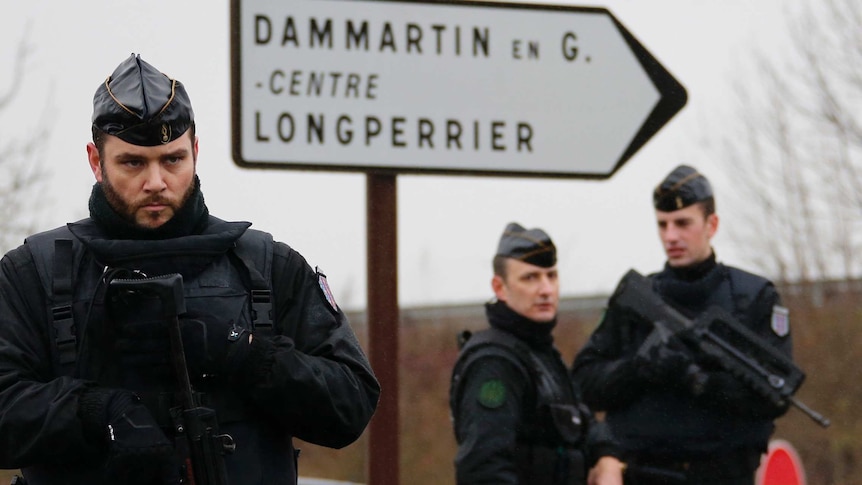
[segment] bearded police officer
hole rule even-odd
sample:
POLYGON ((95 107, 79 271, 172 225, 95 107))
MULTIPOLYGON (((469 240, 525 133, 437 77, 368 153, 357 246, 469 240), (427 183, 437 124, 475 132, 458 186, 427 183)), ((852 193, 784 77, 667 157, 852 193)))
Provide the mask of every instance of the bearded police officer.
POLYGON ((216 413, 218 427, 236 448, 223 458, 229 484, 296 484, 297 472, 292 436, 325 446, 342 447, 359 438, 375 409, 380 388, 361 347, 328 288, 323 272, 312 270, 300 254, 245 222, 226 222, 208 214, 196 172, 198 145, 192 108, 184 86, 132 54, 95 91, 91 142, 86 150, 96 181, 89 200, 90 217, 32 237, 0 261, 0 467, 21 469, 28 484, 172 484, 192 481, 180 443, 182 426, 176 426, 178 401, 168 328, 158 300, 136 291, 115 291, 115 281, 145 281, 175 273, 182 275, 185 312, 180 314, 180 327, 191 381, 201 403, 216 413))
MULTIPOLYGON (((583 390, 586 401, 596 409, 606 410, 607 422, 625 450, 630 469, 636 467, 657 471, 655 475, 627 476, 627 483, 643 484, 664 483, 750 485, 773 428, 773 420, 785 412, 788 406, 761 397, 715 363, 704 360, 674 337, 645 359, 635 354, 653 328, 651 323, 642 321, 616 304, 613 296, 603 320, 575 360, 572 373, 583 390)), ((664 270, 650 276, 652 287, 666 304, 692 320, 712 306, 719 306, 790 359, 791 351, 788 315, 773 284, 764 278, 718 262, 710 242, 719 224, 711 183, 694 168, 683 165, 674 169, 655 189, 653 198, 659 235, 667 257, 664 270)))
POLYGON ((468 337, 453 371, 450 394, 450 402, 455 434, 459 447, 455 461, 457 484, 586 484, 588 468, 600 457, 599 464, 592 470, 590 483, 621 484, 621 464, 614 456, 615 447, 606 430, 594 421, 588 409, 583 405, 553 342, 552 331, 556 323, 559 293, 555 245, 542 229, 528 229, 511 222, 502 234, 493 264, 494 274, 491 284, 497 300, 486 304, 485 311, 491 327, 468 337))

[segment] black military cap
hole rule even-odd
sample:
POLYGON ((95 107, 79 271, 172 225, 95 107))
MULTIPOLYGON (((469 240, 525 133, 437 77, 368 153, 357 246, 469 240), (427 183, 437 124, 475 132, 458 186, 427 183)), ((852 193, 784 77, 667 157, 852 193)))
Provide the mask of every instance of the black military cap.
POLYGON ((142 146, 152 146, 169 143, 185 133, 192 126, 194 115, 189 98, 182 84, 178 80, 171 79, 143 60, 137 55, 133 54, 122 62, 96 91, 94 97, 93 126, 108 134, 116 136, 129 143, 142 146))
POLYGON ((679 165, 655 188, 653 196, 654 206, 658 211, 669 212, 679 210, 697 202, 703 201, 713 197, 713 191, 710 183, 707 178, 688 165, 679 165))
POLYGON ((507 225, 500 239, 496 255, 516 259, 537 266, 548 268, 556 265, 556 248, 549 236, 543 230, 536 228, 528 230, 514 222, 507 225))

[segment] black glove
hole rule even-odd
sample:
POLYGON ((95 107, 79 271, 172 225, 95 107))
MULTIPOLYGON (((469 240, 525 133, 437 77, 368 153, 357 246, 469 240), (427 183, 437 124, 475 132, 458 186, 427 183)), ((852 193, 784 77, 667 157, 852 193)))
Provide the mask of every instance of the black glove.
POLYGON ((640 377, 653 383, 675 384, 685 382, 695 361, 691 353, 682 342, 672 336, 666 343, 652 347, 648 355, 644 356, 639 354, 636 360, 637 370, 640 377))
POLYGON ((187 366, 191 378, 195 379, 204 376, 221 376, 229 378, 242 371, 251 353, 252 347, 250 340, 251 333, 247 329, 231 324, 223 322, 205 322, 200 320, 184 319, 181 323, 181 331, 187 366))
POLYGON ((790 406, 789 401, 776 390, 762 382, 758 392, 752 389, 740 379, 725 371, 714 371, 706 374, 702 395, 703 401, 707 406, 720 409, 726 412, 763 419, 763 418, 774 419, 784 414, 790 406))
POLYGON ((129 391, 97 388, 93 388, 84 392, 80 398, 78 414, 84 424, 85 431, 96 440, 101 440, 107 447, 107 459, 105 465, 105 478, 107 483, 138 485, 162 485, 179 483, 179 468, 175 462, 173 446, 150 413, 137 396, 129 391))

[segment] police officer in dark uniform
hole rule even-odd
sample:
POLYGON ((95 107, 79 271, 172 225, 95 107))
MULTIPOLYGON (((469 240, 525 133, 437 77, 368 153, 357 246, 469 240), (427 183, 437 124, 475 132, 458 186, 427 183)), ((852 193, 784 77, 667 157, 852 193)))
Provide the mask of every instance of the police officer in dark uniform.
POLYGON ((184 86, 133 54, 119 65, 95 92, 91 142, 86 149, 96 181, 89 201, 90 217, 32 237, 0 260, 0 468, 20 468, 29 485, 66 484, 165 484, 190 483, 189 470, 180 446, 183 430, 177 425, 178 387, 171 362, 168 328, 159 300, 143 292, 117 290, 115 283, 179 273, 183 280, 185 312, 179 317, 189 374, 201 404, 215 411, 220 432, 230 436, 236 450, 224 457, 228 484, 291 485, 298 481, 293 436, 328 447, 345 447, 360 436, 376 408, 380 387, 345 317, 333 298, 323 273, 312 269, 300 254, 245 222, 227 222, 209 215, 196 173, 198 146, 192 108, 184 86))
MULTIPOLYGON (((766 400, 712 362, 705 361, 674 337, 667 345, 657 346, 649 358, 637 357, 636 352, 653 327, 650 322, 641 321, 616 305, 612 296, 603 320, 574 361, 573 375, 582 388, 586 402, 595 409, 605 410, 607 422, 624 449, 629 468, 656 472, 626 475, 626 483, 643 484, 676 483, 695 484, 750 485, 774 427, 773 420, 786 412, 787 405, 766 400)), ((710 242, 718 227, 713 190, 707 178, 691 167, 683 165, 674 169, 655 189, 653 198, 660 238, 668 258, 663 271, 650 275, 654 290, 668 304, 692 320, 711 306, 719 306, 787 356, 792 356, 788 313, 772 283, 764 278, 718 262, 710 242)))
POLYGON ((467 336, 453 371, 450 393, 450 404, 456 438, 459 446, 455 462, 457 484, 586 484, 588 468, 599 460, 591 475, 591 484, 620 484, 622 464, 614 457, 615 447, 613 441, 584 406, 553 341, 552 331, 556 323, 559 294, 555 245, 542 229, 526 229, 516 223, 510 223, 502 234, 493 264, 494 270, 492 285, 497 300, 486 304, 486 314, 491 328, 467 336))

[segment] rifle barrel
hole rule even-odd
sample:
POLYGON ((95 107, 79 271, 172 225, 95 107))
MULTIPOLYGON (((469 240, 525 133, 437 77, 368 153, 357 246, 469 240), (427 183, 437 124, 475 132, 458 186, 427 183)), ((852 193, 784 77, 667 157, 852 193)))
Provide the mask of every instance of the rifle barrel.
POLYGON ((799 400, 791 396, 789 397, 789 401, 792 405, 796 407, 825 429, 830 426, 831 422, 828 418, 810 408, 799 400))

